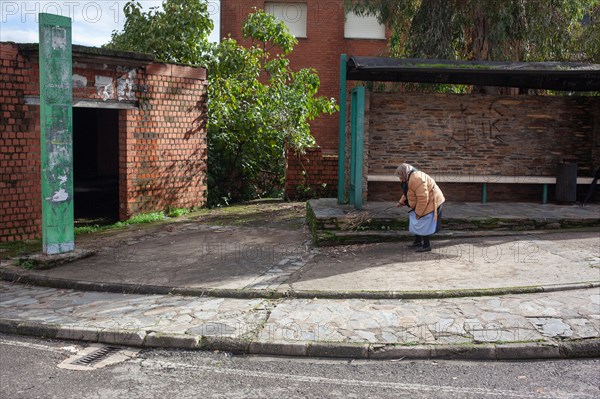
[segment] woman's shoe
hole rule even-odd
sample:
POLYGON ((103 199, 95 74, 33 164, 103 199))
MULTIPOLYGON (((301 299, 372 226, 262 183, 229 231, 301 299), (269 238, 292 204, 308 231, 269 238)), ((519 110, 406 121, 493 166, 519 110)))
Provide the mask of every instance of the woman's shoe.
POLYGON ((407 246, 410 248, 417 248, 422 247, 422 242, 414 242, 410 244, 407 246))
POLYGON ((421 246, 415 250, 419 253, 426 252, 430 252, 431 250, 431 246, 421 246))

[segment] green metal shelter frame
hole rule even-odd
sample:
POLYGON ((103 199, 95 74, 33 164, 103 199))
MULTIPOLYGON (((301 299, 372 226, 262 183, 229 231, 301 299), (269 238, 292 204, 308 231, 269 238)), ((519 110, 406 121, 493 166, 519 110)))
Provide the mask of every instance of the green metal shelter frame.
MULTIPOLYGON (((340 95, 338 169, 338 204, 346 203, 345 191, 346 151, 346 124, 347 80, 452 84, 461 84, 482 86, 515 87, 519 88, 585 92, 600 91, 600 65, 568 62, 545 62, 531 63, 433 60, 421 59, 398 59, 382 57, 352 57, 342 54, 340 60, 340 95)), ((350 182, 349 202, 357 209, 362 209, 363 201, 362 195, 363 181, 365 102, 365 88, 359 86, 351 90, 351 117, 350 182)), ((488 184, 484 184, 483 201, 487 201, 486 189, 488 184)), ((547 198, 547 186, 544 185, 544 198, 547 198)))

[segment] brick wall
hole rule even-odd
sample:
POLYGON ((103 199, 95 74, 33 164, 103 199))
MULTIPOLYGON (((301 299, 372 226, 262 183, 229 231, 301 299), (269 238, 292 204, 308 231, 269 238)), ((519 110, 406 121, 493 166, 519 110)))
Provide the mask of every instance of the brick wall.
POLYGON ((121 209, 121 218, 126 218, 137 213, 164 209, 168 207, 189 208, 204 205, 206 200, 206 173, 207 145, 204 124, 201 114, 205 111, 206 79, 206 70, 162 64, 154 64, 147 67, 145 72, 140 72, 138 97, 140 102, 140 108, 122 113, 120 126, 124 126, 124 139, 125 151, 121 151, 120 176, 127 183, 121 186, 121 190, 126 193, 127 205, 121 209), (202 112, 195 108, 200 100, 203 105, 202 112))
POLYGON ((30 240, 38 237, 41 224, 41 203, 39 113, 25 103, 24 95, 31 91, 31 71, 30 66, 14 45, 0 43, 0 241, 30 240))
POLYGON ((337 197, 337 175, 338 157, 334 155, 323 155, 321 148, 309 148, 305 154, 288 153, 287 160, 285 184, 285 197, 294 200, 302 200, 313 197, 337 197))
MULTIPOLYGON (((339 98, 339 69, 340 55, 344 53, 351 55, 373 56, 386 54, 387 48, 387 40, 344 39, 344 26, 345 16, 343 0, 277 0, 284 2, 303 2, 307 4, 307 38, 298 38, 299 43, 290 55, 292 69, 297 70, 303 68, 314 68, 320 77, 321 87, 319 94, 328 97, 339 98)), ((247 15, 253 12, 253 8, 264 8, 265 0, 221 0, 221 37, 229 35, 246 45, 250 43, 242 41, 241 26, 247 15)), ((310 154, 320 153, 328 156, 338 155, 338 121, 339 115, 335 114, 322 116, 311 123, 311 131, 320 150, 316 150, 310 154)), ((304 184, 302 179, 295 179, 296 175, 293 171, 286 173, 287 179, 293 179, 286 183, 286 194, 289 188, 304 184)), ((322 167, 331 168, 322 172, 328 175, 337 174, 337 163, 331 163, 329 158, 327 162, 321 162, 322 167)), ((295 165, 296 160, 290 160, 289 165, 295 165)), ((348 88, 353 87, 353 82, 348 82, 348 88)), ((337 196, 334 191, 332 196, 337 196)))
MULTIPOLYGON (((345 16, 343 0, 277 0, 291 2, 303 2, 307 4, 307 37, 298 39, 299 43, 290 56, 292 70, 297 70, 303 68, 314 68, 320 77, 321 87, 319 94, 328 97, 339 98, 339 72, 340 54, 345 53, 351 55, 385 55, 387 50, 387 40, 344 39, 344 21, 345 16)), ((263 8, 265 1, 259 0, 221 0, 221 36, 225 37, 229 34, 238 41, 242 41, 241 28, 243 20, 252 12, 254 7, 263 8)), ((322 154, 328 155, 338 155, 338 114, 319 117, 311 123, 311 131, 322 154)), ((323 173, 337 174, 337 163, 325 162, 322 167, 331 168, 323 173)), ((286 183, 286 187, 293 187, 299 185, 302 181, 294 180, 286 183)), ((285 174, 290 178, 294 177, 294 172, 285 174)), ((347 87, 351 87, 353 83, 349 82, 347 87)), ((292 159, 290 166, 295 163, 292 159)))
MULTIPOLYGON (((138 109, 119 109, 119 217, 126 219, 137 213, 162 210, 168 207, 190 208, 204 205, 206 200, 206 164, 207 156, 205 122, 206 90, 206 70, 174 65, 153 63, 145 66, 128 67, 126 63, 106 66, 106 62, 94 64, 93 60, 78 62, 74 55, 74 101, 89 100, 112 103, 126 102, 138 109), (104 88, 97 85, 103 80, 113 81, 113 88, 104 88), (124 93, 118 90, 120 80, 132 91, 124 93)), ((39 106, 26 104, 26 97, 36 98, 39 94, 39 69, 35 54, 22 55, 16 45, 0 42, 0 133, 0 210, 0 241, 8 241, 38 238, 41 233, 40 126, 39 121, 39 106)))
MULTIPOLYGON (((370 109, 368 167, 369 174, 391 174, 400 162, 408 162, 434 176, 444 174, 482 174, 555 176, 557 163, 571 158, 578 162, 578 176, 591 176, 600 159, 593 149, 595 120, 600 99, 596 97, 524 96, 501 97, 480 95, 450 95, 419 93, 372 93, 370 109)), ((488 186, 489 200, 540 200, 542 185, 492 185, 488 186)), ((441 184, 449 199, 456 201, 471 201, 481 199, 481 185, 441 184)), ((369 200, 388 200, 399 195, 399 188, 379 183, 369 183, 369 200)), ((550 191, 552 200, 553 187, 550 191)))

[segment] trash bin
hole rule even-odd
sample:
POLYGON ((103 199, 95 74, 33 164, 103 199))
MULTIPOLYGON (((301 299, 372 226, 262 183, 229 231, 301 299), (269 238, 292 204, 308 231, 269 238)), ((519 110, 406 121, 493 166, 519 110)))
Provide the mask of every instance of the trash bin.
POLYGON ((577 194, 577 163, 573 162, 562 162, 557 164, 556 181, 556 202, 560 203, 569 202, 575 202, 577 194))

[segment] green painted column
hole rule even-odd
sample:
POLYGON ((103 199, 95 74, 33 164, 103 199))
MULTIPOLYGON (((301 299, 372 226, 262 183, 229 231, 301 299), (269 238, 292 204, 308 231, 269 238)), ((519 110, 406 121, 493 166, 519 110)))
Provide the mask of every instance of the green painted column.
POLYGON ((339 126, 338 171, 338 204, 343 204, 345 201, 345 160, 346 130, 346 103, 347 96, 346 92, 347 62, 347 54, 342 54, 340 58, 340 86, 339 105, 340 109, 339 114, 339 126))
POLYGON ((485 204, 487 203, 487 183, 483 183, 482 186, 482 203, 485 204))
POLYGON ((73 158, 72 153, 72 52, 71 19, 56 15, 41 13, 39 18, 40 117, 41 159, 43 254, 49 255, 70 252, 74 250, 73 158))
POLYGON ((352 89, 351 124, 351 148, 350 171, 350 203, 357 209, 362 209, 363 201, 363 169, 364 147, 365 101, 365 88, 361 86, 352 89))

